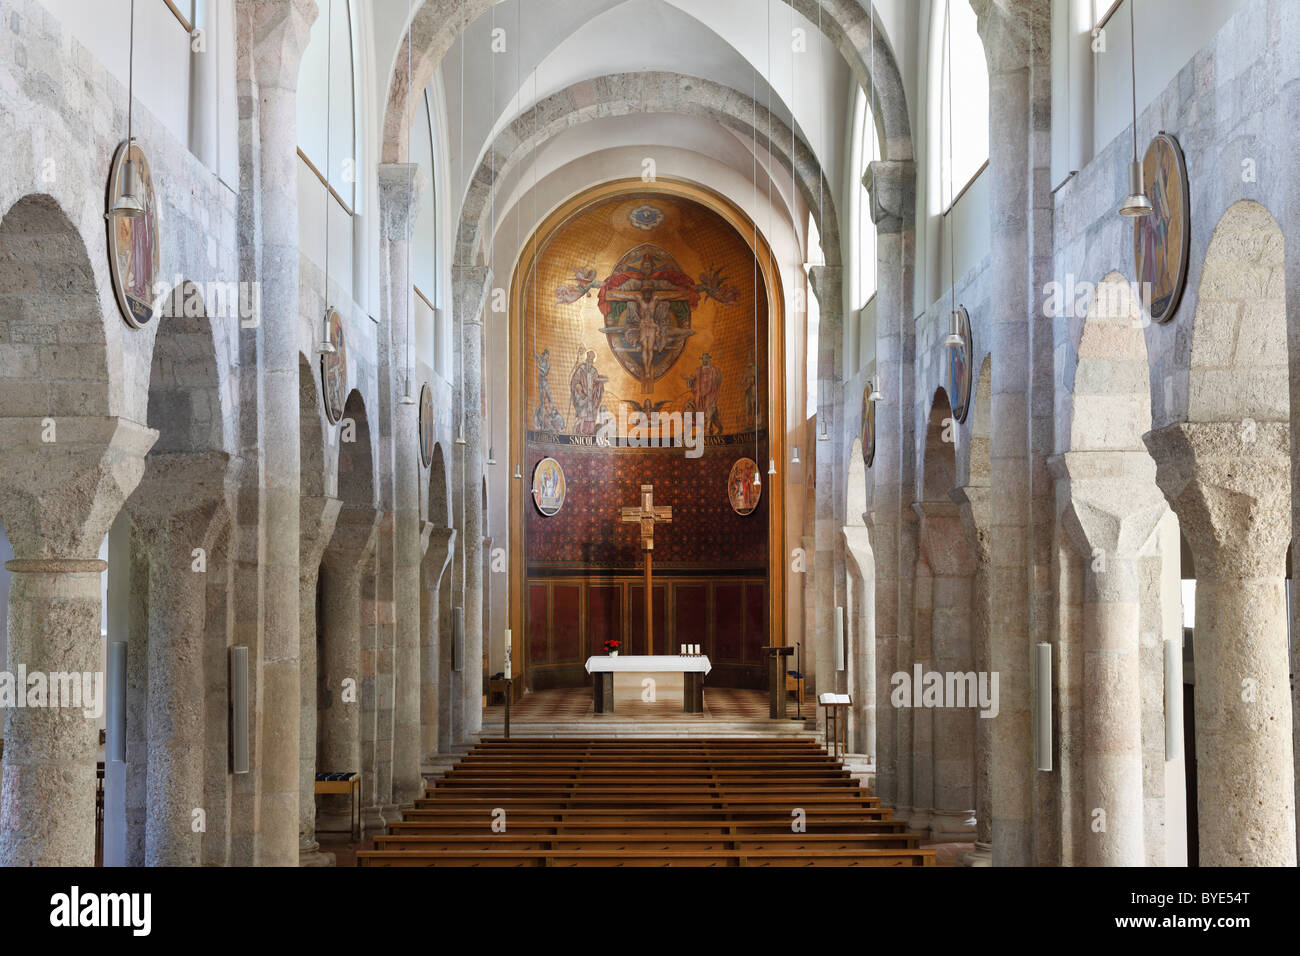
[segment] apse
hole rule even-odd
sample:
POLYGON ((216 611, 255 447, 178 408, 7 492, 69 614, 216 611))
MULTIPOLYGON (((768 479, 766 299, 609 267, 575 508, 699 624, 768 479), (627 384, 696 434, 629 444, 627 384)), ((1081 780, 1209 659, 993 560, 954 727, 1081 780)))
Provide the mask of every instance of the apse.
POLYGON ((769 475, 769 275, 752 248, 754 227, 738 226, 697 195, 629 186, 572 203, 539 229, 516 285, 518 340, 515 416, 522 463, 524 590, 522 608, 526 676, 532 688, 585 685, 584 661, 616 639, 627 654, 676 652, 682 644, 698 644, 715 665, 709 683, 754 688, 762 685, 762 648, 771 638, 770 534, 773 521, 773 483, 769 475), (624 508, 639 508, 643 487, 651 486, 654 507, 671 509, 671 521, 657 521, 653 532, 652 647, 646 641, 643 542, 637 521, 624 520, 624 508))

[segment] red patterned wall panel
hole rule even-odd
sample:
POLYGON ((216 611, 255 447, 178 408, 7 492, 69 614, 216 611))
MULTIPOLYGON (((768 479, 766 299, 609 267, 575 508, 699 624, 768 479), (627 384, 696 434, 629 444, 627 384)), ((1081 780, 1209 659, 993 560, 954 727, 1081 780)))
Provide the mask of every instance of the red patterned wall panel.
POLYGON ((611 638, 623 640, 622 597, 623 591, 621 585, 606 585, 591 583, 586 586, 587 600, 587 656, 605 653, 603 642, 611 638))
POLYGON ((586 658, 579 658, 582 650, 581 584, 552 583, 552 653, 554 663, 577 662, 586 658))
POLYGON ((544 665, 549 663, 548 644, 548 603, 549 583, 534 584, 530 583, 528 590, 528 614, 527 639, 528 661, 530 665, 544 665))
POLYGON ((676 582, 673 587, 673 610, 674 632, 671 651, 677 652, 682 644, 699 644, 703 654, 712 654, 709 637, 710 613, 709 591, 711 587, 706 583, 688 583, 676 582))
POLYGON ((766 588, 763 583, 745 583, 745 602, 744 662, 748 664, 761 663, 765 660, 761 648, 770 643, 766 625, 767 615, 767 605, 766 588))
POLYGON ((722 663, 741 663, 743 628, 743 583, 719 583, 714 586, 715 623, 714 638, 714 648, 716 660, 722 663))

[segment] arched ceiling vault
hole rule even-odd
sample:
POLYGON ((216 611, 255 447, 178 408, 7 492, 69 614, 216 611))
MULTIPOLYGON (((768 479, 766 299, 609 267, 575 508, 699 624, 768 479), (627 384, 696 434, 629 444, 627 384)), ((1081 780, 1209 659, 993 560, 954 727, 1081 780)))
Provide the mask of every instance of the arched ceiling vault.
MULTIPOLYGON (((568 0, 554 10, 577 20, 577 30, 596 17, 615 11, 632 13, 650 3, 673 6, 678 15, 695 18, 701 29, 720 36, 727 50, 752 49, 754 30, 761 29, 770 56, 774 36, 786 42, 785 33, 793 22, 822 31, 860 85, 868 90, 881 131, 883 156, 887 159, 911 160, 912 141, 901 74, 877 12, 869 13, 855 0, 783 0, 793 11, 783 24, 769 12, 766 25, 728 23, 717 16, 718 5, 701 0, 568 0), (874 88, 871 63, 874 44, 874 88), (726 41, 734 33, 736 44, 726 41)), ((500 4, 494 12, 490 0, 424 0, 414 11, 410 25, 398 43, 388 81, 382 133, 381 161, 404 162, 411 117, 419 96, 459 38, 462 26, 474 24, 486 15, 491 23, 507 30, 514 25, 513 3, 500 4)), ((704 77, 692 78, 697 90, 705 88, 717 95, 717 120, 730 129, 751 129, 757 124, 765 131, 769 101, 774 119, 783 115, 786 119, 772 125, 775 152, 783 138, 788 169, 792 120, 795 132, 818 121, 800 123, 800 112, 771 91, 782 86, 778 69, 772 69, 772 88, 752 78, 747 91, 736 89, 746 85, 739 73, 722 82, 704 77)), ((833 211, 828 195, 837 195, 804 136, 795 136, 795 161, 806 202, 812 195, 833 211), (806 185, 810 175, 819 188, 812 194, 806 185)), ((510 138, 521 139, 521 108, 532 112, 529 85, 520 78, 519 88, 505 93, 515 118, 492 117, 499 131, 481 155, 490 163, 510 138)), ((549 106, 574 116, 572 93, 584 87, 609 89, 616 76, 588 77, 542 97, 537 109, 543 129, 556 119, 549 106)), ((461 222, 482 220, 482 206, 476 195, 483 166, 480 162, 468 187, 461 222)), ((613 97, 625 113, 651 111, 651 101, 633 102, 635 92, 654 93, 654 84, 644 80, 627 95, 613 97)), ((831 222, 818 223, 828 264, 838 260, 838 231, 831 222)), ((653 109, 670 112, 692 112, 709 107, 702 99, 669 104, 662 88, 653 109)), ((776 61, 754 62, 759 56, 750 53, 751 76, 776 61)), ((660 44, 662 63, 672 65, 673 47, 660 44)), ((682 76, 678 74, 644 69, 636 75, 682 76)), ((634 49, 654 50, 655 44, 648 43, 634 49)), ((837 153, 839 138, 829 136, 837 153)), ((810 49, 818 41, 808 38, 810 49)), ((809 92, 817 92, 815 79, 809 92)), ((631 53, 627 59, 640 63, 631 53)))
POLYGON ((706 80, 673 73, 637 73, 602 77, 574 85, 547 98, 538 111, 520 115, 496 137, 475 172, 461 210, 453 268, 469 267, 492 228, 492 183, 510 176, 521 163, 526 163, 546 140, 578 124, 614 116, 641 114, 676 113, 706 117, 749 141, 755 140, 763 153, 769 149, 768 128, 773 161, 784 167, 787 179, 791 168, 804 202, 816 217, 827 264, 839 265, 838 227, 834 204, 826 200, 832 192, 807 144, 794 137, 794 157, 790 156, 791 132, 785 124, 744 95, 706 80))

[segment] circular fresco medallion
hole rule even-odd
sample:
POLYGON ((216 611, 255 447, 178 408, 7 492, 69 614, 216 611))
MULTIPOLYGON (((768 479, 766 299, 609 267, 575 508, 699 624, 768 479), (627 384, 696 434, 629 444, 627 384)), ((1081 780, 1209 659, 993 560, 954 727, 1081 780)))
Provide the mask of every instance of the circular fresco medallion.
POLYGON ((107 215, 110 270, 118 305, 128 325, 137 329, 145 327, 157 316, 159 309, 154 287, 160 261, 158 212, 150 169, 146 157, 137 143, 131 141, 120 144, 112 163, 108 187, 108 209, 112 208, 121 197, 126 178, 125 169, 128 159, 134 167, 137 196, 144 206, 144 214, 137 217, 107 215))
POLYGON ((347 362, 342 319, 336 310, 330 308, 325 320, 329 338, 335 350, 332 354, 321 354, 322 397, 327 418, 331 425, 338 424, 343 417, 347 394, 347 362))
POLYGON ((1175 314, 1186 282, 1190 239, 1190 209, 1188 180, 1183 154, 1175 138, 1162 132, 1153 139, 1144 157, 1143 174, 1145 192, 1153 207, 1152 214, 1134 219, 1135 271, 1144 307, 1153 322, 1164 323, 1175 314))
POLYGON ((761 497, 762 487, 756 462, 749 458, 741 458, 734 463, 729 474, 727 491, 731 506, 738 515, 750 515, 757 507, 761 497))
POLYGON ((875 403, 869 400, 874 386, 869 380, 864 387, 862 399, 861 420, 861 441, 864 464, 869 469, 872 465, 874 460, 875 446, 875 403))
POLYGON ((430 467, 433 459, 435 440, 435 426, 432 393, 429 383, 425 383, 421 390, 419 406, 419 436, 421 461, 426 468, 430 467))
POLYGON ((553 516, 559 512, 563 506, 566 493, 566 479, 561 465, 553 458, 547 457, 538 462, 533 472, 532 493, 535 504, 541 514, 548 517, 553 516))
POLYGON ((972 385, 972 367, 973 345, 969 315, 963 305, 956 309, 958 330, 963 343, 959 346, 945 345, 944 378, 944 386, 952 403, 952 417, 959 424, 965 421, 969 411, 972 385))

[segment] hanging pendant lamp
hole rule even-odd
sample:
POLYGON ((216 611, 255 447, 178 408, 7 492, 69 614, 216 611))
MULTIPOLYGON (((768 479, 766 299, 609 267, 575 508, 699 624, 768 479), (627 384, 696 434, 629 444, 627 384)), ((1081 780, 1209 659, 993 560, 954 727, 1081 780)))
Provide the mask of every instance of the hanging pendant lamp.
POLYGON ((1152 204, 1144 192, 1143 171, 1142 165, 1138 158, 1137 147, 1136 78, 1135 58, 1136 38, 1133 6, 1136 0, 1129 0, 1130 26, 1130 47, 1132 106, 1132 129, 1133 151, 1132 158, 1129 168, 1129 194, 1123 201, 1119 210, 1121 216, 1128 218, 1142 218, 1154 212, 1152 204))
POLYGON ((128 93, 128 119, 126 155, 122 171, 122 191, 111 208, 108 215, 116 218, 139 218, 146 214, 146 207, 141 198, 141 191, 139 187, 139 175, 135 162, 129 157, 133 142, 133 66, 134 44, 134 0, 132 0, 130 14, 128 93))

